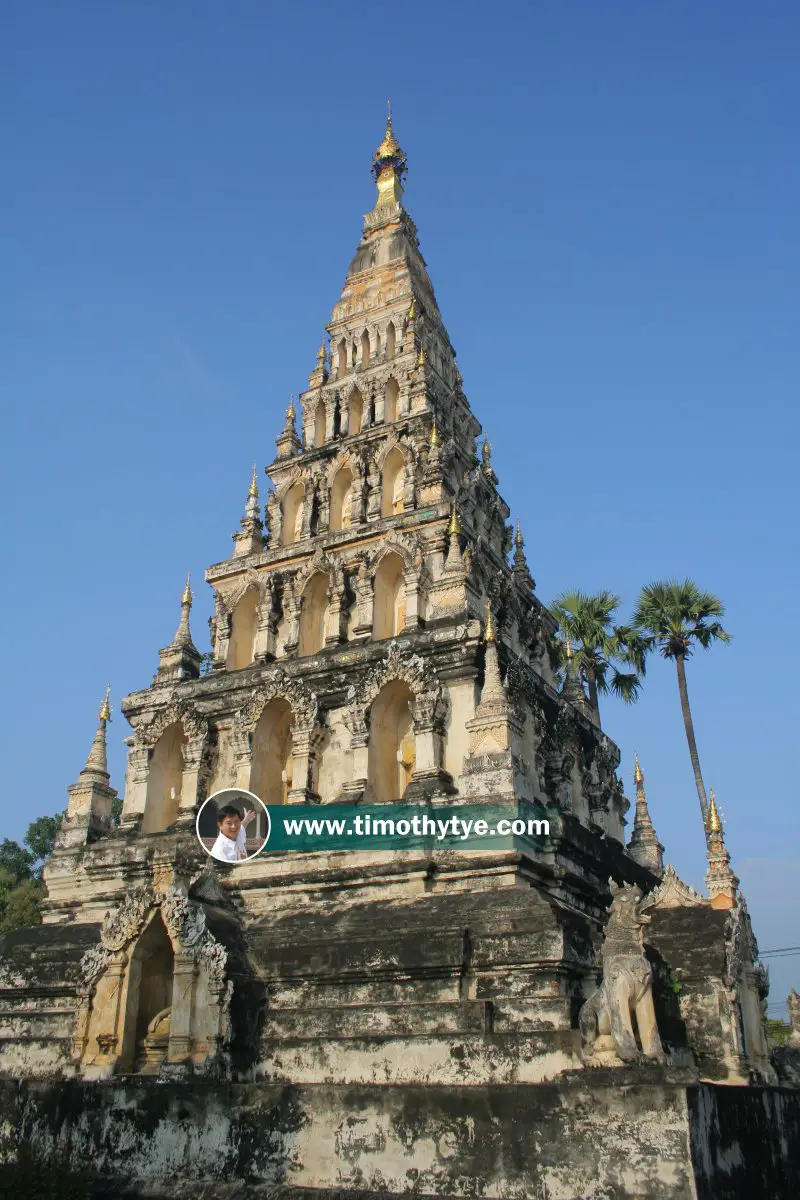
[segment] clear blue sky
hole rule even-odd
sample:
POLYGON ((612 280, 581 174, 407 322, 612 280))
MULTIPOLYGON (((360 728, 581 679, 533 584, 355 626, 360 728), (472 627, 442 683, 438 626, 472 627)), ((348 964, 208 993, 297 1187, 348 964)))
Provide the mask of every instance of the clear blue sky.
MULTIPOLYGON (((207 649, 205 565, 227 556, 245 498, 251 461, 269 463, 289 393, 302 390, 374 192, 368 169, 391 94, 397 134, 409 156, 407 195, 474 409, 491 438, 502 491, 523 524, 530 563, 545 602, 566 586, 616 589, 629 607, 643 582, 686 573, 725 599, 732 644, 690 661, 689 681, 705 778, 717 791, 762 948, 800 943, 796 642, 782 625, 797 601, 798 278, 800 8, 795 2, 547 3, 380 6, 148 0, 106 3, 7 0, 0 15, 0 109, 3 114, 1 385, 5 418, 2 443, 4 751, 0 836, 20 837, 31 818, 61 809, 88 749, 107 679, 118 697, 149 682, 175 626, 185 572, 195 579, 194 636, 207 649)), ((706 864, 673 667, 653 661, 639 706, 604 705, 604 725, 622 748, 626 787, 638 748, 658 831, 678 872, 698 887, 706 864)), ((113 782, 122 788, 124 719, 111 723, 113 782)), ((776 1005, 800 976, 798 957, 774 970, 776 1005)))

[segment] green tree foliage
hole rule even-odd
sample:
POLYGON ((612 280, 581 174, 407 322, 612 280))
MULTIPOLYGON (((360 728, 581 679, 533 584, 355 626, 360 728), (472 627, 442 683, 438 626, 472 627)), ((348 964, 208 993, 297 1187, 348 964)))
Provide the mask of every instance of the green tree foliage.
POLYGON ((7 837, 0 845, 0 933, 5 933, 20 927, 33 925, 41 923, 40 904, 46 892, 40 878, 45 859, 51 855, 64 813, 41 817, 30 823, 24 839, 25 847, 7 837))
POLYGON ((633 628, 613 624, 613 618, 621 603, 621 598, 607 591, 589 594, 576 590, 562 593, 551 605, 550 609, 562 632, 570 641, 579 673, 588 686, 590 703, 596 722, 599 727, 599 695, 612 693, 629 703, 637 700, 645 667, 645 654, 640 635, 633 628))
POLYGON ((28 850, 16 842, 6 838, 0 845, 0 870, 8 873, 15 883, 30 877, 35 860, 35 856, 28 850))
POLYGON ((60 828, 64 814, 60 813, 53 816, 44 816, 40 817, 30 824, 26 833, 24 841, 36 860, 43 862, 52 853, 56 837, 60 828))
POLYGON ((767 1038, 767 1042, 770 1049, 774 1049, 787 1043, 791 1033, 791 1025, 781 1020, 768 1018, 765 1022, 765 1026, 767 1038))
POLYGON ((708 820, 708 804, 701 770, 687 688, 685 663, 698 646, 706 650, 716 641, 727 643, 731 639, 718 620, 724 615, 724 606, 716 595, 701 591, 690 578, 683 581, 669 580, 655 583, 642 588, 632 619, 633 626, 640 636, 645 653, 656 650, 665 658, 675 660, 683 719, 704 827, 707 834, 708 820))

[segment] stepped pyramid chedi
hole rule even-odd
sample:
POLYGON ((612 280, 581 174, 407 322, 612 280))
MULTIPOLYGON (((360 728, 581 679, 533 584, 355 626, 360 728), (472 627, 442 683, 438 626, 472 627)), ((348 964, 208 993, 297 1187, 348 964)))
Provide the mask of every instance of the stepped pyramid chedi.
MULTIPOLYGON (((633 854, 624 845, 626 798, 616 773, 620 753, 595 721, 571 657, 562 671, 554 621, 536 597, 519 527, 514 530, 479 422, 472 412, 403 193, 406 161, 390 120, 372 163, 377 192, 305 390, 286 409, 264 496, 255 467, 231 555, 205 571, 215 599, 208 670, 190 628, 193 593, 187 580, 176 636, 162 649, 152 686, 127 695, 119 706, 131 727, 120 821, 105 755, 108 697, 46 873, 44 924, 0 938, 0 1064, 19 1121, 41 1154, 58 1111, 59 1139, 88 1170, 150 1181, 169 1175, 197 1180, 249 1178, 317 1190, 404 1191, 533 1195, 545 1177, 525 1140, 534 1122, 549 1130, 556 1171, 568 1124, 596 1159, 620 1089, 599 1071, 590 1109, 570 1107, 588 1078, 577 1017, 597 983, 612 878, 620 914, 649 893, 661 940, 686 953, 675 923, 691 913, 693 937, 719 949, 713 980, 687 967, 687 995, 701 998, 679 1014, 667 963, 653 967, 653 989, 665 1052, 696 1082, 692 1030, 708 1017, 716 1032, 702 1040, 706 1078, 743 1083, 765 1065, 754 941, 732 877, 728 908, 713 907, 671 875, 661 887, 662 859, 641 784, 633 854), (525 801, 546 812, 550 836, 479 848, 265 854, 233 867, 206 857, 195 833, 196 814, 206 797, 234 785, 275 804, 490 804, 525 801), (749 982, 722 982, 735 945, 749 982), (127 1148, 123 1171, 107 1132, 110 1121, 127 1148), (739 1011, 730 996, 738 986, 748 998, 739 1011)), ((644 1126, 667 1085, 641 1096, 630 1110, 630 1145, 653 1157, 664 1144, 662 1125, 644 1126)), ((604 970, 622 946, 644 972, 639 924, 616 918, 604 970)), ((689 1161, 687 1121, 673 1105, 669 1117, 676 1173, 689 1161)), ((600 998, 592 1010, 604 1063, 604 1011, 600 998)), ((622 1195, 668 1194, 641 1190, 648 1166, 622 1195)), ((624 1144, 609 1179, 628 1170, 624 1144)))

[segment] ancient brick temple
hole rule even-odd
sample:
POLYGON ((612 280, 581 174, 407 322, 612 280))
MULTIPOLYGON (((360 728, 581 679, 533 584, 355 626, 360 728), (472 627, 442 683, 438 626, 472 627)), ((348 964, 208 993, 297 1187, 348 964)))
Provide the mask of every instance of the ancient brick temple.
POLYGON ((800 1125, 796 1091, 777 1087, 762 1028, 766 980, 714 804, 708 830, 710 899, 696 894, 664 867, 637 760, 635 821, 628 845, 619 752, 595 721, 580 679, 541 602, 473 412, 403 196, 406 161, 390 122, 372 163, 378 190, 305 391, 286 410, 263 510, 255 470, 231 555, 205 572, 216 599, 207 665, 190 632, 192 593, 187 581, 177 633, 161 653, 153 684, 121 702, 132 731, 120 822, 106 762, 107 698, 46 876, 45 923, 0 938, 0 1092, 8 1130, 42 1162, 65 1156, 114 1195, 225 1194, 231 1181, 258 1190, 291 1184, 306 1191, 551 1197, 740 1195, 742 1182, 768 1180, 777 1197, 791 1178, 784 1146, 800 1125), (203 798, 229 785, 249 789, 271 804, 529 802, 546 809, 551 834, 496 850, 264 854, 234 868, 205 857, 194 831, 203 798))

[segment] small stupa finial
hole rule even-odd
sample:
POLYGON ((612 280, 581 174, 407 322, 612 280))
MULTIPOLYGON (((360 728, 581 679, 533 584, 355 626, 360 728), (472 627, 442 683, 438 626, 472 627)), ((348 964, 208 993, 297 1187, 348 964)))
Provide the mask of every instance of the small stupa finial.
POLYGON ((432 429, 430 437, 430 446, 435 447, 439 446, 440 442, 438 427, 435 417, 434 417, 432 429))
POLYGON ((98 716, 98 721, 106 722, 111 719, 110 690, 110 682, 107 686, 104 698, 98 716))
POLYGON ((628 847, 629 854, 642 866, 646 867, 657 875, 662 876, 664 871, 663 858, 664 847, 658 840, 648 808, 644 785, 644 774, 639 763, 638 754, 634 754, 634 781, 636 789, 636 803, 633 827, 628 847))
POLYGON ((706 853, 708 864, 705 880, 710 895, 712 908, 731 908, 735 903, 738 892, 739 880, 735 875, 731 866, 730 855, 724 840, 723 825, 717 804, 715 794, 712 788, 710 795, 706 833, 706 853))
POLYGON ((522 550, 524 545, 523 534, 522 536, 520 518, 517 516, 515 539, 515 546, 517 550, 522 550))
POLYGON ((722 840, 723 834, 723 828, 716 802, 716 797, 712 788, 710 794, 708 822, 709 833, 716 835, 722 840))
POLYGON ((569 634, 565 630, 564 635, 564 643, 566 656, 568 661, 571 661, 573 657, 573 650, 569 634))
POLYGON ((455 505, 452 505, 451 516, 448 528, 448 534, 451 536, 458 536, 461 532, 461 528, 457 512, 455 505))
POLYGON ((484 637, 484 641, 488 643, 496 641, 496 636, 492 609, 490 601, 487 604, 487 616, 484 637))
POLYGON ((186 583, 181 598, 181 604, 191 607, 193 600, 193 594, 191 588, 191 577, 190 573, 187 573, 186 583))
POLYGON ((390 101, 387 101, 387 121, 385 134, 373 157, 372 172, 378 188, 378 199, 376 208, 394 204, 399 204, 403 193, 402 181, 407 171, 407 159, 394 134, 390 101))
POLYGON ((250 498, 258 499, 259 495, 256 463, 253 463, 251 480, 248 494, 250 498))

